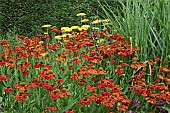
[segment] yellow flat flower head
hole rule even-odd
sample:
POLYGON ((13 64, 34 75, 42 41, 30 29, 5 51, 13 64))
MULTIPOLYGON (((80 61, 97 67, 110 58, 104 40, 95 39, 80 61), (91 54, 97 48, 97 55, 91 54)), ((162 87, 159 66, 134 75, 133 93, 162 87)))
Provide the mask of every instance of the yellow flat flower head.
POLYGON ((92 27, 93 30, 99 30, 99 27, 92 27))
POLYGON ((90 28, 90 25, 82 25, 81 28, 90 28))
POLYGON ((67 43, 70 41, 65 39, 64 42, 67 43))
POLYGON ((77 29, 81 28, 79 27, 81 26, 72 26, 71 28, 72 30, 77 29))
POLYGON ((110 21, 108 19, 104 19, 104 20, 101 21, 107 23, 110 21))
POLYGON ((88 19, 84 19, 80 21, 83 23, 88 22, 90 20, 88 19))
POLYGON ((47 25, 43 25, 42 28, 48 28, 52 26, 48 24, 47 25))
POLYGON ((48 35, 48 32, 44 32, 44 35, 48 35))
POLYGON ((97 24, 103 21, 101 20, 95 20, 90 24, 97 24))
POLYGON ((59 35, 58 35, 56 36, 55 37, 56 40, 61 40, 63 38, 59 35))
POLYGON ((49 53, 45 52, 40 54, 42 55, 40 56, 45 56, 49 53))
POLYGON ((79 13, 75 16, 85 16, 87 14, 83 13, 79 13))
POLYGON ((101 39, 97 40, 97 43, 101 43, 104 42, 104 39, 101 39))
POLYGON ((60 29, 64 32, 71 32, 73 30, 71 28, 67 27, 63 27, 60 29))

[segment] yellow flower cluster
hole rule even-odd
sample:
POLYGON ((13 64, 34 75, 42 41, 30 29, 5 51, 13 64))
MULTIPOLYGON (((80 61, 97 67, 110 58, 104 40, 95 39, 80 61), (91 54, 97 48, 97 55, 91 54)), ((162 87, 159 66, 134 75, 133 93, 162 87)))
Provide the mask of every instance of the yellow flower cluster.
POLYGON ((71 28, 67 27, 63 27, 60 29, 64 32, 71 32, 73 30, 71 28))
POLYGON ((90 28, 90 25, 82 25, 80 29, 79 28, 80 32, 82 29, 87 30, 90 28))
MULTIPOLYGON (((61 35, 59 35, 55 36, 55 39, 58 40, 62 40, 63 38, 63 40, 66 44, 69 40, 68 41, 65 37, 68 35, 71 39, 73 37, 72 34, 68 34, 70 33, 74 30, 78 30, 79 31, 83 30, 87 30, 92 26, 88 25, 83 25, 81 26, 77 26, 65 27, 61 27, 61 29, 64 33, 61 35)), ((107 23, 110 21, 107 19, 98 19, 93 21, 92 20, 91 24, 97 24, 103 22, 103 23, 107 23)), ((79 13, 75 16, 78 16, 82 17, 86 15, 85 13, 79 13)), ((81 19, 81 23, 85 23, 89 21, 89 19, 81 19)), ((104 39, 99 39, 98 38, 97 43, 101 43, 104 42, 104 39)), ((44 25, 41 27, 47 28, 51 27, 51 25, 44 25)), ((92 27, 93 30, 98 30, 101 28, 97 27, 92 27)))
POLYGON ((97 40, 97 43, 101 43, 104 42, 104 39, 101 39, 97 40))
POLYGON ((81 27, 79 26, 72 26, 71 28, 72 30, 79 29, 81 27))

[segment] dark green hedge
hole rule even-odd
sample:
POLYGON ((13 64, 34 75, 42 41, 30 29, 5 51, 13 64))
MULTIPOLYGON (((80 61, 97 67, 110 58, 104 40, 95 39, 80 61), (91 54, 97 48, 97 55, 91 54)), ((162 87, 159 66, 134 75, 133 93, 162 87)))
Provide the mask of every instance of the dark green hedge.
MULTIPOLYGON (((80 22, 80 19, 76 17, 76 13, 83 12, 87 14, 87 17, 94 17, 99 12, 101 13, 100 7, 97 1, 98 0, 0 0, 0 35, 4 36, 10 30, 12 30, 16 34, 20 34, 30 36, 37 34, 42 32, 41 26, 45 24, 49 24, 57 26, 59 28, 63 26, 67 26, 76 25, 80 22)), ((111 4, 115 2, 110 2, 111 4)))
POLYGON ((94 8, 97 8, 97 3, 96 1, 82 0, 0 0, 0 32, 3 36, 4 35, 10 30, 14 31, 18 34, 26 35, 30 35, 42 32, 41 30, 41 26, 45 24, 49 24, 54 25, 58 27, 75 25, 78 24, 79 20, 80 19, 76 18, 76 14, 80 12, 86 12, 90 15, 96 14, 94 8))

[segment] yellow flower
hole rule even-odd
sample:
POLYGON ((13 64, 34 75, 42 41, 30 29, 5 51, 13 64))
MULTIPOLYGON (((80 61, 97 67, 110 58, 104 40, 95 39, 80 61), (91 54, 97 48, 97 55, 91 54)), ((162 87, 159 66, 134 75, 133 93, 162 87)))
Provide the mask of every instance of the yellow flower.
POLYGON ((79 13, 75 16, 85 16, 87 14, 83 13, 79 13))
POLYGON ((63 27, 60 29, 64 32, 71 32, 73 30, 71 28, 67 27, 63 27))
POLYGON ((66 34, 62 34, 61 37, 66 37, 68 35, 66 34))
POLYGON ((65 39, 64 42, 67 43, 70 41, 65 39))
POLYGON ((101 39, 97 40, 97 43, 101 43, 104 42, 104 39, 101 39))
POLYGON ((56 40, 61 40, 63 38, 59 35, 58 35, 56 36, 55 37, 56 40))
POLYGON ((41 41, 40 40, 39 44, 43 44, 45 42, 41 41))
MULTIPOLYGON (((84 28, 78 28, 79 31, 82 31, 83 29, 84 28)), ((86 29, 84 29, 84 30, 85 30, 86 29)))
POLYGON ((90 28, 90 25, 82 25, 80 29, 79 28, 80 32, 82 29, 87 30, 90 28))
POLYGON ((93 30, 99 30, 99 27, 92 27, 93 30))
POLYGON ((84 23, 89 21, 89 19, 85 19, 81 20, 82 24, 84 21, 84 23))
POLYGON ((48 32, 44 32, 44 35, 48 35, 48 32))
POLYGON ((90 24, 97 24, 103 21, 101 20, 95 20, 90 24))
POLYGON ((104 20, 101 21, 107 23, 110 21, 108 19, 104 19, 104 20))
POLYGON ((42 55, 40 56, 45 56, 49 53, 45 52, 40 54, 42 55))
POLYGON ((72 30, 77 29, 81 28, 79 27, 81 26, 72 26, 71 28, 72 30))
POLYGON ((44 28, 48 28, 52 26, 48 24, 46 25, 41 26, 44 28))

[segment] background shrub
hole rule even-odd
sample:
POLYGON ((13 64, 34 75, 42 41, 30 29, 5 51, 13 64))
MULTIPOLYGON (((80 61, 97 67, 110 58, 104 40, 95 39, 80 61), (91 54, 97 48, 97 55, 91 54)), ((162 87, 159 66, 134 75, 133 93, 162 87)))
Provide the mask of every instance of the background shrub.
MULTIPOLYGON (((87 14, 87 18, 90 18, 95 19, 96 15, 97 15, 102 12, 101 8, 98 3, 97 0, 0 0, 0 33, 2 36, 6 35, 9 30, 13 31, 15 34, 19 34, 30 36, 34 34, 34 35, 38 33, 42 32, 41 27, 41 26, 45 24, 49 24, 57 26, 59 28, 63 26, 67 26, 76 25, 80 22, 79 18, 76 18, 76 14, 80 12, 83 12, 87 14)), ((109 3, 113 5, 116 3, 108 0, 109 3)))

